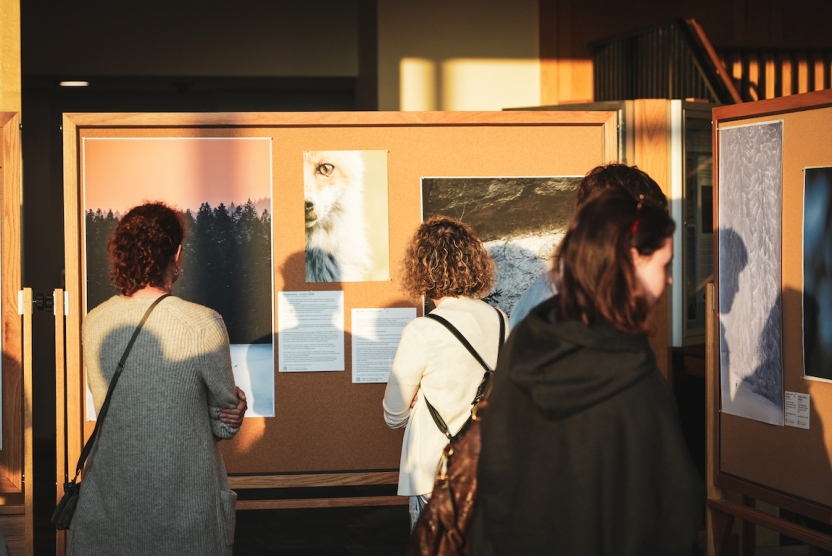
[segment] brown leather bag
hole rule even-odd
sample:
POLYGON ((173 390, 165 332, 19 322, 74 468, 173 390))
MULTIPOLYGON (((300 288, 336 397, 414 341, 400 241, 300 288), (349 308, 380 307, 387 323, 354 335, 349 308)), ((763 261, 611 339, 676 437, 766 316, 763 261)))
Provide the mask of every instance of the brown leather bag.
POLYGON ((470 552, 470 536, 472 520, 477 498, 477 466, 481 445, 480 428, 481 416, 488 403, 487 398, 480 401, 472 415, 472 424, 458 440, 445 447, 431 497, 422 512, 411 535, 408 556, 434 555, 439 556, 467 556, 470 552))

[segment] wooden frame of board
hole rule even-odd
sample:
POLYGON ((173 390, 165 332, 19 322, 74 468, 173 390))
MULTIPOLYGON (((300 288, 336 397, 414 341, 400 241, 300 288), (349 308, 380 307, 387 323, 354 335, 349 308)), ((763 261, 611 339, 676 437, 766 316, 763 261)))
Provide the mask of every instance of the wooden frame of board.
POLYGON ((713 112, 714 174, 715 276, 719 275, 718 261, 719 195, 719 131, 732 126, 783 120, 782 297, 784 390, 811 394, 811 430, 774 426, 720 412, 718 287, 710 286, 707 349, 707 421, 708 553, 720 555, 730 534, 734 516, 828 550, 832 549, 832 536, 728 499, 728 491, 750 499, 759 500, 788 511, 828 524, 832 523, 832 474, 829 470, 832 451, 832 433, 823 430, 832 414, 832 384, 803 379, 802 286, 803 169, 812 166, 832 166, 832 152, 828 148, 828 137, 832 127, 832 91, 827 90, 788 97, 717 108, 713 112))
MULTIPOLYGON (((615 112, 590 112, 392 113, 354 113, 66 114, 63 119, 67 307, 64 391, 58 393, 59 431, 66 427, 67 444, 58 446, 59 461, 65 456, 73 466, 92 427, 85 419, 84 371, 79 337, 84 313, 82 261, 84 245, 81 223, 82 162, 80 145, 89 137, 272 137, 273 143, 274 221, 282 224, 273 226, 275 291, 343 289, 346 301, 346 332, 350 332, 350 307, 417 307, 421 313, 421 301, 405 299, 396 284, 396 266, 415 227, 421 222, 421 176, 582 176, 594 166, 617 160, 617 116, 615 112), (304 238, 301 205, 303 199, 302 154, 304 150, 387 150, 388 158, 390 273, 394 280, 386 282, 305 283, 302 257, 304 238)), ((402 432, 388 429, 382 418, 383 384, 351 384, 349 339, 345 341, 347 372, 325 373, 275 373, 275 418, 249 418, 235 440, 221 444, 232 487, 236 490, 387 485, 397 484, 402 432)), ((380 495, 246 499, 242 494, 237 509, 406 504, 406 498, 380 495)), ((58 360, 57 374, 62 377, 63 363, 58 360)))
POLYGON ((0 113, 0 205, 2 209, 2 228, 0 232, 2 255, 2 296, 0 303, 2 314, 2 446, 0 450, 0 528, 14 553, 32 554, 33 546, 32 504, 33 500, 32 477, 31 368, 31 358, 24 358, 24 348, 31 354, 31 291, 24 296, 21 287, 21 204, 22 164, 19 113, 0 113), (24 319, 29 326, 24 327, 21 317, 25 312, 24 319), (30 333, 24 339, 24 330, 30 333))

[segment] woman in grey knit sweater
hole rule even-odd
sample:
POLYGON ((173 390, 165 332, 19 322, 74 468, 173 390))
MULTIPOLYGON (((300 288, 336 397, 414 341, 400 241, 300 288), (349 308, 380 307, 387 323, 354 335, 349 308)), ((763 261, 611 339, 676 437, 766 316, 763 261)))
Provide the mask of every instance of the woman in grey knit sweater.
MULTIPOLYGON (((220 316, 208 308, 171 297, 162 301, 148 318, 128 358, 120 380, 113 392, 110 408, 86 466, 79 502, 72 521, 68 553, 75 556, 98 555, 231 555, 234 537, 236 494, 230 489, 217 441, 234 437, 240 426, 246 409, 245 395, 234 385, 227 332, 220 316)), ((93 309, 84 320, 82 334, 84 361, 96 411, 100 410, 116 366, 139 320, 155 298, 169 293, 180 272, 183 225, 178 213, 161 203, 149 203, 131 209, 118 224, 108 246, 112 264, 111 278, 121 293, 93 309)))

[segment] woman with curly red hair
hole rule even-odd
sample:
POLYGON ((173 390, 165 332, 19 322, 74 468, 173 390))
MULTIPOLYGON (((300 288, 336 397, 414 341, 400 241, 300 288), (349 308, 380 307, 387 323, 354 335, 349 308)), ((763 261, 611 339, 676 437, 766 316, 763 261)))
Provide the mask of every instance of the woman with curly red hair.
MULTIPOLYGON (((232 438, 239 429, 246 409, 245 395, 235 385, 232 372, 229 341, 222 318, 212 310, 171 296, 162 300, 147 319, 135 341, 110 398, 109 409, 85 468, 78 504, 70 526, 69 555, 230 555, 233 543, 236 493, 231 492, 217 441, 232 438)), ((131 209, 119 222, 108 244, 114 285, 121 293, 93 309, 84 320, 82 334, 84 360, 96 414, 101 410, 118 363, 139 321, 152 304, 169 293, 180 274, 184 228, 180 213, 161 203, 147 203, 131 209)))
POLYGON ((480 300, 494 285, 495 265, 472 228, 464 223, 442 216, 436 216, 424 222, 417 230, 407 248, 402 265, 402 288, 413 298, 425 296, 437 306, 428 316, 411 321, 403 331, 383 400, 384 418, 391 428, 405 427, 399 477, 398 494, 410 497, 411 529, 432 492, 437 467, 444 447, 467 424, 474 398, 480 393, 485 374, 484 368, 447 326, 455 328, 491 369, 495 366, 499 349, 507 329, 505 314, 480 300))

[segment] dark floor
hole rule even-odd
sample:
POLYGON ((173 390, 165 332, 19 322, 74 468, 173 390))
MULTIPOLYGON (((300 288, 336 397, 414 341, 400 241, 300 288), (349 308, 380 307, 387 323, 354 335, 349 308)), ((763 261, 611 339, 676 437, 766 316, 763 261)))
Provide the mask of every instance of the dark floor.
MULTIPOLYGON (((393 506, 284 510, 238 510, 234 552, 234 556, 391 556, 404 555, 409 537, 408 505, 393 506)), ((55 505, 55 467, 54 446, 47 442, 37 442, 35 449, 35 556, 55 556, 55 530, 49 520, 55 505)))
POLYGON ((352 556, 356 555, 373 556, 391 556, 404 555, 409 535, 409 521, 407 505, 364 508, 342 508, 283 510, 254 510, 238 511, 234 552, 235 556, 352 556))

